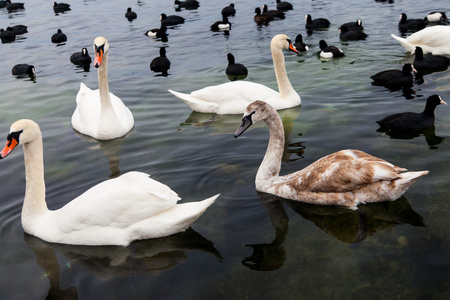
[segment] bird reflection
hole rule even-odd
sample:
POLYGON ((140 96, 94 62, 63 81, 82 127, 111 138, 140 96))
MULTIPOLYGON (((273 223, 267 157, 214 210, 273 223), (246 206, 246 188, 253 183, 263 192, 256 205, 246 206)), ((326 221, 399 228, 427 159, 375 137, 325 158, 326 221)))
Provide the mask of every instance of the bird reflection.
POLYGON ((83 70, 83 72, 89 72, 90 70, 90 64, 88 65, 77 65, 75 66, 75 70, 83 70))
POLYGON ((65 290, 60 290, 60 267, 55 254, 52 248, 51 244, 45 242, 33 236, 24 233, 24 239, 27 245, 32 251, 35 254, 37 263, 45 272, 46 277, 50 280, 50 288, 47 295, 46 299, 78 299, 78 291, 76 287, 72 286, 65 290))
POLYGON ((352 245, 356 245, 371 236, 378 232, 385 232, 400 224, 409 224, 413 226, 425 227, 422 216, 417 213, 413 210, 404 196, 392 202, 382 202, 360 205, 356 211, 341 207, 335 206, 323 206, 285 199, 274 195, 258 192, 257 194, 270 216, 272 224, 275 230, 275 238, 271 243, 263 244, 255 244, 245 245, 254 249, 252 255, 243 259, 242 264, 247 267, 253 270, 266 271, 276 270, 284 265, 286 258, 286 251, 283 246, 288 232, 289 219, 284 209, 284 205, 291 207, 294 211, 305 219, 311 221, 326 233, 336 238, 340 241, 352 245))
POLYGON ((391 139, 403 139, 407 140, 409 139, 413 139, 422 135, 424 136, 427 143, 430 149, 434 150, 439 148, 435 146, 445 141, 445 138, 437 136, 435 133, 435 127, 434 125, 430 127, 428 127, 428 128, 416 131, 400 132, 395 132, 381 128, 377 128, 377 132, 382 132, 387 135, 389 135, 391 139))
POLYGON ((409 224, 413 226, 425 227, 422 216, 417 213, 413 210, 404 196, 394 201, 371 203, 359 206, 356 211, 336 206, 323 206, 310 204, 297 201, 284 200, 295 212, 307 220, 311 221, 328 234, 333 236, 343 242, 350 244, 356 244, 373 235, 377 232, 385 232, 400 224, 409 224))
POLYGON ((251 256, 243 259, 242 264, 250 269, 260 271, 270 271, 278 269, 284 265, 286 258, 286 252, 284 249, 283 244, 286 238, 288 231, 289 219, 284 209, 283 203, 279 197, 269 194, 257 192, 257 194, 270 216, 272 224, 275 230, 275 238, 271 243, 263 244, 249 244, 245 246, 253 248, 253 252, 251 256))
MULTIPOLYGON (((192 126, 202 128, 206 130, 212 129, 215 131, 211 134, 222 134, 233 135, 242 120, 242 115, 237 114, 225 115, 202 113, 192 111, 190 115, 185 122, 181 123, 179 127, 192 126)), ((298 159, 298 157, 302 157, 304 146, 299 142, 292 142, 292 138, 289 137, 292 134, 295 123, 294 121, 299 117, 302 108, 299 106, 293 108, 285 109, 278 112, 282 120, 285 131, 285 149, 282 160, 286 162, 298 159), (292 154, 298 155, 293 159, 291 158, 292 154)), ((265 125, 262 121, 252 126, 253 127, 264 127, 265 125)))
POLYGON ((78 292, 76 287, 71 287, 66 290, 61 290, 59 286, 60 280, 60 266, 54 251, 56 251, 65 256, 71 263, 82 266, 89 272, 104 280, 119 277, 125 277, 160 274, 167 270, 171 269, 184 262, 188 259, 187 250, 198 250, 212 255, 218 259, 223 260, 221 255, 212 242, 208 240, 190 228, 184 232, 163 238, 135 241, 129 247, 109 246, 86 246, 55 244, 49 243, 25 233, 24 238, 27 245, 35 255, 37 263, 45 272, 50 281, 50 287, 47 299, 78 299, 78 292))
POLYGON ((381 86, 388 90, 390 92, 401 92, 401 95, 407 100, 411 100, 421 96, 419 92, 419 90, 412 88, 424 83, 423 75, 419 74, 420 73, 415 73, 413 84, 409 85, 384 85, 378 84, 374 82, 370 83, 374 86, 381 86))
MULTIPOLYGON (((407 100, 411 100, 416 98, 418 97, 417 90, 412 89, 412 87, 410 86, 386 86, 385 88, 390 92, 400 92, 401 90, 401 95, 407 100)), ((377 85, 372 83, 373 86, 377 86, 377 85)))
POLYGON ((123 142, 128 135, 134 130, 132 130, 122 137, 116 139, 110 140, 98 140, 86 135, 82 134, 75 130, 74 131, 75 135, 81 139, 82 141, 90 143, 94 143, 95 146, 90 147, 94 149, 100 148, 104 154, 107 158, 109 163, 109 168, 111 172, 110 178, 114 178, 120 175, 120 171, 119 167, 120 161, 120 157, 119 152, 123 142))

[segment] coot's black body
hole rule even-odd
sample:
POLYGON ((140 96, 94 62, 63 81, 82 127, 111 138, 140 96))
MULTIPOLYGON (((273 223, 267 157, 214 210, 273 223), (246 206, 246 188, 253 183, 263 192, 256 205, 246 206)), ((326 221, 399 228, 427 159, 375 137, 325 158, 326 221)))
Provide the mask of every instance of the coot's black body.
POLYGON ((423 112, 419 113, 409 112, 401 113, 390 115, 376 122, 380 125, 380 129, 401 133, 404 132, 411 132, 423 130, 432 126, 434 126, 435 118, 434 112, 436 107, 441 104, 447 105, 438 95, 431 95, 427 100, 425 108, 423 112))

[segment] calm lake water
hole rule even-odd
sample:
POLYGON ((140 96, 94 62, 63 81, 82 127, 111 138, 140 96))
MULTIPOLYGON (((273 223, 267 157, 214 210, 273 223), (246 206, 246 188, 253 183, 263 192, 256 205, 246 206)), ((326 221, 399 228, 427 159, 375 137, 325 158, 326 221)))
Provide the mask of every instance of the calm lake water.
MULTIPOLYGON (((449 11, 448 1, 403 0, 390 3, 379 1, 292 1, 295 9, 286 13, 286 18, 260 27, 253 21, 253 9, 265 3, 256 1, 235 2, 237 12, 229 35, 210 32, 209 25, 221 19, 220 12, 228 1, 203 1, 197 10, 175 11, 170 0, 126 1, 104 1, 86 0, 70 2, 72 10, 58 15, 52 11, 52 1, 27 1, 24 10, 12 13, 0 8, 0 28, 21 24, 27 25, 29 32, 12 43, 0 45, 0 135, 5 138, 12 123, 21 118, 33 119, 41 126, 44 140, 48 208, 57 209, 97 183, 131 170, 147 172, 176 191, 184 201, 197 201, 221 192, 217 201, 186 232, 166 238, 136 242, 128 247, 81 247, 46 243, 23 232, 20 217, 24 193, 23 150, 16 150, 0 164, 0 178, 3 187, 0 201, 0 299, 7 299, 118 299, 448 299, 450 295, 450 229, 449 214, 450 106, 439 106, 436 110, 435 131, 415 137, 396 139, 380 132, 375 121, 395 112, 422 111, 427 97, 437 93, 446 101, 450 102, 450 74, 448 70, 424 76, 424 84, 413 86, 410 96, 371 85, 371 75, 386 69, 397 69, 414 58, 389 35, 399 33, 397 25, 399 13, 406 12, 410 18, 422 18, 433 10, 449 11), (250 75, 245 79, 277 89, 269 46, 272 36, 285 32, 293 41, 299 32, 312 49, 303 55, 285 52, 288 77, 302 99, 302 106, 280 112, 286 129, 287 143, 281 174, 293 172, 332 152, 347 148, 360 149, 411 170, 430 170, 429 174, 416 183, 398 201, 360 206, 366 214, 339 208, 308 205, 256 193, 254 179, 267 145, 269 129, 264 125, 256 127, 237 140, 231 135, 240 125, 241 115, 221 116, 192 112, 186 104, 169 93, 168 88, 184 92, 226 82, 227 52, 233 53, 237 61, 247 66, 250 75), (134 114, 135 129, 125 138, 108 142, 98 142, 75 134, 70 123, 80 82, 94 89, 98 86, 95 67, 86 72, 69 63, 69 56, 87 46, 91 56, 94 37, 105 36, 110 42, 109 89, 122 99, 134 114), (143 36, 148 29, 159 27, 160 13, 181 15, 187 19, 183 25, 169 30, 167 43, 143 36), (368 37, 365 41, 340 42, 338 26, 361 18, 368 37), (321 61, 316 55, 320 38, 340 47, 348 56, 339 60, 321 61), (172 64, 167 77, 153 72, 148 66, 163 45, 172 64), (331 28, 308 35, 305 30, 304 15, 330 19, 331 28), (37 81, 11 76, 11 68, 18 63, 29 63, 36 67, 37 81), (69 39, 64 45, 51 44, 50 37, 60 27, 69 39), (131 23, 124 16, 129 5, 139 17, 131 23)), ((269 1, 269 8, 275 8, 275 1, 269 1)))

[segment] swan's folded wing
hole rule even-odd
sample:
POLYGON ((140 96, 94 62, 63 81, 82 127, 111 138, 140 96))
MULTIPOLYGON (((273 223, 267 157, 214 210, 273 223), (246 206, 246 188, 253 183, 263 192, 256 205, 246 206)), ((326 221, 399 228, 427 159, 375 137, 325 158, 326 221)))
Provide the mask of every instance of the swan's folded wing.
POLYGON ((100 118, 101 113, 101 109, 98 90, 92 90, 82 83, 80 83, 80 89, 76 97, 76 101, 77 105, 71 119, 72 126, 78 131, 92 136, 96 134, 98 129, 98 125, 100 118))
POLYGON ((186 230, 198 217, 203 214, 210 205, 214 203, 215 199, 220 195, 216 195, 202 201, 190 202, 176 205, 160 213, 135 224, 130 227, 132 233, 131 240, 139 238, 155 238, 169 235, 186 230))
POLYGON ((171 93, 178 98, 182 100, 187 104, 188 104, 191 109, 198 112, 209 113, 214 113, 218 111, 219 107, 219 105, 213 102, 207 101, 201 99, 197 99, 188 94, 177 92, 169 89, 170 94, 171 93))
POLYGON ((405 39, 391 34, 392 37, 399 41, 406 50, 410 52, 414 50, 416 46, 420 46, 423 49, 424 53, 432 52, 434 55, 450 54, 450 27, 443 25, 438 25, 434 26, 428 27, 414 33, 405 39))
POLYGON ((110 93, 111 104, 112 104, 115 113, 118 121, 120 122, 123 128, 127 131, 132 130, 130 129, 134 127, 134 118, 130 110, 121 99, 112 93, 110 93))
POLYGON ((438 26, 427 27, 410 35, 407 39, 410 43, 417 43, 421 44, 432 47, 443 46, 447 45, 450 40, 450 27, 441 25, 436 25, 438 26))
POLYGON ((300 171, 289 175, 291 184, 297 189, 305 191, 318 192, 347 192, 379 181, 396 179, 400 177, 398 171, 403 171, 404 169, 399 168, 383 160, 360 151, 348 150, 343 150, 324 157, 300 171))
POLYGON ((248 104, 256 100, 261 100, 266 101, 273 98, 279 98, 280 94, 276 91, 264 85, 257 83, 246 81, 234 81, 215 86, 211 86, 192 92, 191 95, 196 98, 213 101, 220 104, 231 102, 235 102, 242 101, 248 104))
POLYGON ((81 195, 70 202, 59 210, 56 217, 60 227, 63 231, 70 232, 83 229, 85 227, 92 227, 96 226, 105 227, 125 228, 137 222, 150 217, 176 205, 177 201, 180 199, 176 193, 167 186, 150 178, 148 174, 137 172, 129 172, 117 178, 105 181, 93 187, 81 195))
POLYGON ((195 111, 207 113, 230 114, 242 114, 247 106, 247 105, 256 100, 262 100, 268 102, 276 102, 280 97, 279 93, 261 84, 247 81, 235 81, 214 86, 210 86, 194 91, 189 94, 185 94, 169 90, 173 95, 183 100, 195 111))
POLYGON ((80 86, 80 88, 77 94, 76 99, 76 103, 78 104, 83 97, 83 96, 92 92, 92 90, 83 83, 81 81, 80 86))

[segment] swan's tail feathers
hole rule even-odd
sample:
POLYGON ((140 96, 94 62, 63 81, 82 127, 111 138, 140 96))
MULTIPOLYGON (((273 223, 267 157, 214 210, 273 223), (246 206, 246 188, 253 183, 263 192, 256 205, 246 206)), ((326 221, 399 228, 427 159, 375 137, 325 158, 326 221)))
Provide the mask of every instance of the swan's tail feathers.
POLYGON ((198 218, 205 212, 207 208, 213 204, 220 194, 216 195, 201 201, 191 202, 179 204, 175 206, 171 213, 174 219, 178 219, 177 224, 173 225, 176 227, 179 226, 181 232, 186 229, 198 218))
POLYGON ((205 212, 208 207, 212 205, 220 194, 214 196, 201 201, 178 204, 168 209, 141 221, 131 226, 130 227, 130 233, 128 237, 129 241, 132 241, 136 239, 158 238, 178 233, 184 231, 205 212))
MULTIPOLYGON (((205 212, 208 207, 212 205, 219 196, 220 194, 216 195, 201 201, 185 203, 176 206, 182 207, 182 211, 181 212, 184 216, 188 223, 185 229, 199 217, 205 212)), ((184 218, 180 215, 180 219, 184 218)))
POLYGON ((204 200, 203 200, 198 203, 203 203, 205 205, 205 209, 214 203, 216 199, 221 195, 219 194, 217 194, 213 196, 204 200))
POLYGON ((207 101, 206 101, 192 97, 190 94, 186 94, 174 91, 169 89, 168 91, 176 97, 182 100, 194 111, 205 113, 212 113, 216 112, 219 105, 213 102, 207 101))
POLYGON ((415 46, 411 44, 404 38, 399 37, 393 34, 391 34, 392 37, 401 43, 401 44, 405 49, 407 51, 412 52, 415 48, 415 46))
POLYGON ((399 178, 395 180, 396 186, 396 187, 392 192, 391 196, 391 200, 396 200, 408 190, 410 186, 414 183, 419 179, 429 173, 429 171, 419 171, 415 172, 412 172, 400 173, 400 178, 399 178))
POLYGON ((400 177, 398 180, 400 184, 408 184, 410 185, 415 182, 420 178, 428 174, 430 172, 428 171, 418 171, 414 172, 410 172, 402 173, 401 172, 400 177))
POLYGON ((186 98, 187 99, 193 98, 188 94, 186 94, 174 91, 170 89, 168 91, 176 97, 183 100, 184 102, 186 98))

